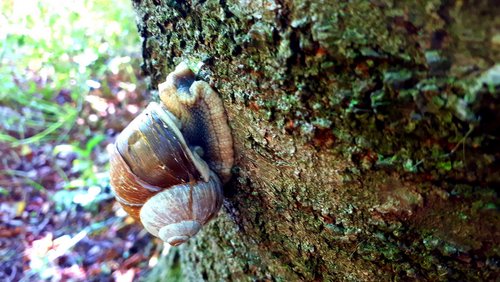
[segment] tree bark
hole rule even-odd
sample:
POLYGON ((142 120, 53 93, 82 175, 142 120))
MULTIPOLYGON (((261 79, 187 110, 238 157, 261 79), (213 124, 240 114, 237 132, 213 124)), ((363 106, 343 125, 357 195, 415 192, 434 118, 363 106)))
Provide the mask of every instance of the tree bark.
POLYGON ((324 1, 302 0, 208 0, 204 1, 134 0, 140 34, 143 39, 143 69, 153 90, 180 61, 189 61, 190 65, 199 68, 198 77, 210 83, 223 97, 235 141, 236 161, 233 180, 225 187, 226 200, 218 218, 206 226, 195 239, 171 252, 171 265, 179 265, 187 281, 246 281, 265 280, 288 281, 444 281, 448 280, 485 281, 498 279, 500 244, 497 188, 500 183, 500 7, 494 0, 472 1, 428 0, 389 1, 385 0, 324 1))

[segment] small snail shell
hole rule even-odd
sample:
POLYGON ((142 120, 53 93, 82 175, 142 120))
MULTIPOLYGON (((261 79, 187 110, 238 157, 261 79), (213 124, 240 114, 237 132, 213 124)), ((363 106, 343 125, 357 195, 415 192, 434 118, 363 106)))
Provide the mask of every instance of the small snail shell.
POLYGON ((111 184, 117 200, 128 214, 142 223, 147 231, 172 245, 179 245, 195 235, 201 227, 217 214, 221 207, 223 197, 220 178, 226 183, 230 176, 230 170, 233 164, 233 151, 232 138, 220 96, 204 81, 194 81, 194 75, 185 64, 180 64, 173 73, 169 74, 165 83, 159 85, 161 103, 152 103, 119 134, 114 145, 110 151, 110 170, 111 184))

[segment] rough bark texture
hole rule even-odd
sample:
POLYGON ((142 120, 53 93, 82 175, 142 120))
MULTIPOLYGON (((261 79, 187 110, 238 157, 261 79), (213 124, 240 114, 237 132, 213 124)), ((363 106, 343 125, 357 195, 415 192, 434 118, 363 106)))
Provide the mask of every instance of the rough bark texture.
POLYGON ((233 180, 225 187, 226 201, 220 216, 187 244, 177 249, 180 266, 186 280, 369 281, 396 281, 498 280, 500 250, 498 186, 500 182, 500 7, 494 0, 474 1, 422 0, 395 1, 219 0, 180 1, 168 0, 134 0, 139 29, 143 40, 144 73, 149 77, 153 90, 180 61, 189 61, 192 66, 200 66, 198 76, 212 85, 223 97, 235 139, 236 163, 233 180))

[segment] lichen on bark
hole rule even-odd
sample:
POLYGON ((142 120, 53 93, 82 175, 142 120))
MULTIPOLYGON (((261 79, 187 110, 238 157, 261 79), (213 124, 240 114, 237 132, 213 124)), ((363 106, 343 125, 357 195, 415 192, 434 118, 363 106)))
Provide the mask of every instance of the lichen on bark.
POLYGON ((492 280, 498 275, 499 246, 497 186, 500 182, 499 124, 500 76, 500 9, 492 0, 476 1, 306 1, 302 0, 216 1, 135 0, 134 5, 143 42, 144 71, 153 89, 178 62, 187 61, 199 69, 198 76, 216 88, 223 98, 234 136, 237 161, 233 180, 225 187, 226 201, 221 215, 196 238, 179 250, 181 267, 188 280, 275 280, 280 281, 303 280, 345 281, 376 280, 492 280))

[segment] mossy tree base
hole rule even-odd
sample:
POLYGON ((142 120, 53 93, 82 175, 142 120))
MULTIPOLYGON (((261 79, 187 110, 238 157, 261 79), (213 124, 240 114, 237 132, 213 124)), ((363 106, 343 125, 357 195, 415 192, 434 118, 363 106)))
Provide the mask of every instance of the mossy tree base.
POLYGON ((214 1, 135 0, 134 6, 138 14, 139 28, 143 41, 144 70, 154 88, 182 60, 199 69, 199 78, 211 83, 223 98, 235 139, 236 163, 233 180, 225 187, 226 201, 220 216, 187 244, 179 248, 180 265, 187 280, 233 280, 324 281, 493 280, 498 277, 500 245, 497 187, 500 183, 500 8, 491 1, 303 1, 214 1))

